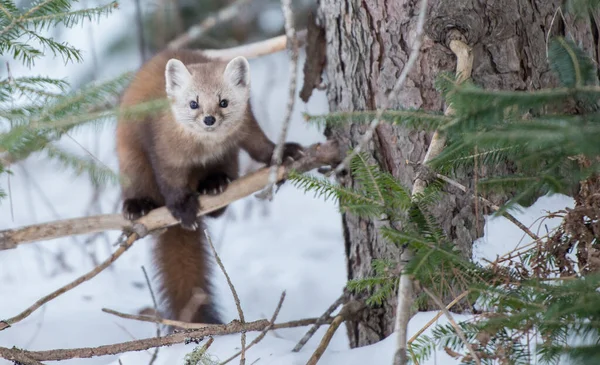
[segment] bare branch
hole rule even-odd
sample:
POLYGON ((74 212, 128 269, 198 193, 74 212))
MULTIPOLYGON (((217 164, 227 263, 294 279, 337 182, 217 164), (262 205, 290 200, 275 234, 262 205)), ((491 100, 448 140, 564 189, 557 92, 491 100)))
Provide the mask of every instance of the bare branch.
MULTIPOLYGON (((397 335, 397 346, 394 358, 393 365, 403 365, 407 363, 407 337, 408 323, 410 319, 410 307, 412 303, 412 280, 408 275, 402 274, 400 278, 398 291, 396 315, 395 328, 397 335)), ((382 108, 379 109, 377 115, 370 125, 369 128, 360 143, 346 159, 348 164, 355 154, 359 153, 364 146, 368 143, 374 132, 384 111, 389 103, 390 98, 397 93, 400 88, 404 83, 410 70, 416 61, 419 55, 422 42, 423 32, 427 10, 428 0, 421 0, 421 6, 419 16, 417 22, 417 34, 408 60, 400 76, 382 108)), ((405 266, 412 258, 413 254, 409 247, 405 247, 401 255, 399 265, 402 272, 405 266)), ((343 167, 339 165, 336 171, 341 172, 343 167)))
POLYGON ((221 22, 226 22, 232 19, 238 14, 241 7, 246 4, 250 0, 237 0, 228 6, 209 16, 203 20, 200 24, 192 26, 184 33, 179 36, 168 44, 168 48, 181 48, 198 39, 209 30, 221 22))
POLYGON ((43 365, 42 363, 34 359, 30 358, 27 354, 20 350, 15 348, 11 349, 5 349, 5 354, 2 354, 2 348, 0 348, 0 356, 6 359, 14 362, 14 364, 31 365, 43 365))
POLYGON ((416 36, 408 59, 400 75, 391 91, 383 101, 381 105, 378 109, 375 117, 371 122, 368 128, 360 142, 344 160, 341 164, 336 167, 335 172, 339 174, 348 166, 353 158, 364 149, 371 139, 376 129, 380 122, 383 113, 389 106, 390 102, 399 91, 404 84, 410 72, 419 56, 424 34, 424 27, 428 0, 421 0, 421 6, 416 28, 416 36))
MULTIPOLYGON (((404 365, 407 361, 407 331, 410 318, 410 309, 412 302, 412 277, 403 273, 400 278, 397 301, 395 330, 397 333, 397 349, 394 358, 394 365, 404 365)), ((457 63, 456 72, 459 76, 459 82, 468 79, 471 75, 473 60, 473 55, 469 46, 458 39, 462 39, 462 35, 456 31, 452 35, 453 39, 450 43, 450 47, 457 58, 457 63)), ((445 144, 445 138, 436 131, 429 146, 423 161, 423 166, 442 152, 445 144)), ((400 263, 400 268, 403 272, 405 265, 413 258, 413 251, 407 246, 401 254, 400 263)), ((418 176, 413 185, 412 192, 412 196, 422 193, 425 189, 427 182, 418 176)), ((450 106, 445 110, 445 115, 449 115, 453 114, 453 110, 450 106)), ((424 11, 427 0, 422 0, 422 11, 424 11)), ((420 16, 424 16, 421 12, 420 16)))
MULTIPOLYGON (((268 326, 262 331, 260 335, 255 338, 246 348, 247 350, 262 340, 266 336, 267 332, 273 329, 274 323, 278 315, 281 308, 287 292, 283 291, 281 295, 279 302, 273 315, 268 326)), ((234 359, 242 353, 241 350, 226 360, 219 364, 224 365, 234 359)))
MULTIPOLYGON (((291 352, 299 352, 302 348, 309 340, 319 328, 323 324, 320 320, 319 322, 315 323, 303 337, 294 348, 291 352)), ((341 305, 345 303, 348 299, 347 293, 344 293, 329 307, 319 319, 324 319, 329 318, 334 311, 341 305)))
MULTIPOLYGON (((103 308, 102 311, 106 313, 112 314, 122 318, 142 321, 144 322, 159 323, 178 328, 189 330, 197 329, 216 328, 223 325, 210 324, 194 323, 165 319, 159 317, 144 315, 137 315, 122 313, 114 310, 103 308)), ((292 328, 312 325, 317 322, 320 318, 308 318, 305 319, 274 324, 272 329, 292 328)), ((262 330, 269 325, 269 321, 265 319, 262 319, 254 322, 246 322, 258 326, 263 326, 257 330, 262 330)), ((329 324, 333 321, 334 317, 330 317, 325 320, 323 324, 329 324)), ((252 331, 252 329, 247 329, 247 331, 252 331)))
MULTIPOLYGON (((408 342, 409 346, 413 342, 424 332, 443 315, 443 311, 440 310, 432 319, 408 340, 408 342)), ((447 305, 445 308, 448 310, 450 309, 461 300, 470 293, 468 292, 470 291, 464 291, 447 305)))
MULTIPOLYGON (((156 298, 150 282, 150 280, 146 270, 144 266, 141 266, 147 284, 150 292, 154 308, 155 313, 159 313, 156 298)), ((157 358, 157 356, 159 351, 159 347, 156 347, 156 348, 149 363, 149 365, 153 365, 157 358)), ((157 338, 161 337, 160 323, 157 323, 157 332, 156 336, 157 338)))
MULTIPOLYGON (((110 214, 56 221, 0 231, 0 250, 15 248, 20 244, 75 235, 93 233, 110 230, 118 230, 128 232, 135 232, 141 238, 154 231, 179 224, 177 220, 170 214, 165 206, 154 210, 145 216, 133 222, 125 219, 121 214, 110 214)), ((267 185, 269 176, 269 168, 264 168, 232 182, 223 193, 213 196, 200 196, 199 201, 202 208, 198 214, 200 216, 219 209, 231 203, 261 190, 267 185)), ((333 165, 339 162, 339 149, 337 143, 333 141, 314 144, 305 150, 306 156, 287 167, 281 167, 278 172, 278 181, 284 180, 289 171, 304 172, 326 165, 333 165)))
POLYGON ((315 365, 319 360, 325 351, 331 340, 336 331, 344 320, 344 316, 338 315, 331 324, 327 330, 319 345, 306 364, 307 365, 315 365))
MULTIPOLYGON (((235 288, 220 258, 214 246, 209 234, 207 230, 204 230, 205 235, 213 253, 215 257, 216 261, 226 278, 227 282, 229 286, 235 302, 241 324, 245 324, 245 320, 239 297, 235 288)), ((246 332, 242 330, 241 335, 241 354, 240 365, 245 365, 246 336, 246 332)))
POLYGON ((271 167, 269 177, 269 185, 260 193, 256 196, 265 199, 272 200, 274 187, 277 180, 277 172, 282 164, 283 153, 289 127, 296 97, 296 88, 298 61, 298 44, 291 6, 291 0, 281 0, 283 13, 285 21, 285 26, 288 48, 291 52, 290 67, 290 81, 287 107, 278 142, 272 156, 271 167))
POLYGON ((139 238, 136 233, 132 233, 128 237, 126 241, 106 260, 89 272, 70 283, 41 298, 21 313, 11 318, 1 321, 0 322, 0 331, 5 329, 22 320, 38 309, 43 305, 77 286, 86 281, 90 280, 109 266, 116 260, 139 238))
POLYGON ((455 330, 457 334, 469 351, 472 357, 477 365, 481 365, 481 362, 477 355, 472 346, 468 341, 465 334, 462 330, 458 325, 449 311, 444 305, 442 301, 432 292, 428 288, 423 287, 423 289, 430 297, 440 308, 443 313, 444 313, 455 330))
MULTIPOLYGON (((234 334, 244 331, 263 331, 270 326, 271 329, 290 328, 303 326, 314 324, 319 318, 312 318, 295 321, 271 325, 270 321, 264 319, 243 324, 236 320, 227 324, 217 325, 206 325, 202 328, 178 332, 158 338, 156 337, 88 348, 58 349, 43 351, 30 351, 11 348, 0 347, 0 358, 12 360, 18 356, 22 359, 29 359, 29 361, 38 361, 33 364, 39 365, 39 361, 57 361, 78 358, 90 358, 100 356, 113 355, 126 352, 146 350, 150 348, 167 346, 179 343, 184 343, 191 338, 201 338, 207 336, 214 336, 234 334)), ((335 318, 329 318, 328 323, 332 322, 335 318)))
MULTIPOLYGON (((511 214, 507 212, 502 212, 501 215, 507 219, 536 241, 540 241, 540 237, 538 236, 511 214)), ((467 193, 468 189, 463 185, 456 181, 438 173, 434 173, 436 177, 446 182, 464 192, 467 193)), ((477 196, 475 197, 495 211, 499 211, 500 207, 496 205, 487 199, 481 196, 477 196)))

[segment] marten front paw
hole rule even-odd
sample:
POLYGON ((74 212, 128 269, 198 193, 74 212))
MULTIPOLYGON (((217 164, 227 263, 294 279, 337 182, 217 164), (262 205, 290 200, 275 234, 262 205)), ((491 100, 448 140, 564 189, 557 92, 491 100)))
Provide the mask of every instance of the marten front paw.
POLYGON ((200 207, 198 201, 196 194, 191 193, 186 195, 181 199, 166 205, 167 207, 174 218, 178 220, 184 229, 193 230, 197 230, 199 226, 199 220, 197 216, 200 207))
POLYGON ((135 220, 145 215, 159 206, 156 203, 150 199, 146 198, 134 198, 132 199, 125 199, 123 203, 122 210, 123 215, 126 219, 131 220, 135 220))
POLYGON ((231 181, 227 175, 222 173, 217 173, 219 174, 210 175, 205 179, 199 183, 198 188, 198 192, 204 195, 215 195, 223 192, 227 187, 231 181))
POLYGON ((297 143, 289 142, 285 143, 283 152, 282 161, 284 165, 291 163, 300 159, 305 155, 303 147, 297 143))

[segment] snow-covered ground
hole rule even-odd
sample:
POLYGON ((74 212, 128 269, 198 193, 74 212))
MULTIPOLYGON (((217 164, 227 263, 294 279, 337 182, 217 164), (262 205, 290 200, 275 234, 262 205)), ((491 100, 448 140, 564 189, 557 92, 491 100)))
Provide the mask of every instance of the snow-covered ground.
MULTIPOLYGON (((221 257, 238 291, 247 321, 270 317, 283 290, 288 291, 278 321, 318 316, 340 295, 346 279, 344 251, 340 217, 334 204, 313 198, 286 184, 269 204, 250 197, 236 202, 223 217, 210 221, 209 230, 221 257)), ((117 318, 101 311, 105 307, 133 314, 152 303, 141 269, 142 265, 152 272, 149 250, 151 242, 142 239, 109 268, 90 281, 50 302, 13 327, 0 332, 0 345, 35 350, 95 346, 155 336, 156 327, 151 324, 117 318)), ((88 271, 112 252, 119 232, 111 232, 87 244, 84 236, 22 245, 14 250, 0 252, 0 319, 13 316, 41 297, 88 271)), ((94 190, 85 177, 74 178, 67 172, 58 171, 55 166, 34 156, 15 167, 10 182, 10 199, 3 200, 0 206, 0 229, 64 218, 115 212, 118 207, 118 187, 110 186, 93 199, 94 190)), ((281 53, 251 61, 255 111, 269 136, 275 140, 284 114, 289 67, 286 53, 281 53)), ((306 363, 326 328, 321 329, 299 354, 290 351, 308 328, 273 331, 258 345, 247 352, 247 363, 289 365, 306 363)), ((394 335, 372 346, 349 350, 345 329, 340 328, 319 364, 390 364, 394 351, 394 335)), ((486 221, 486 236, 478 241, 475 248, 476 259, 493 259, 519 243, 523 233, 502 217, 486 221)), ((115 170, 117 165, 114 150, 114 125, 110 124, 101 129, 84 129, 60 142, 68 149, 85 154, 78 144, 82 144, 104 163, 115 170)), ((321 131, 305 124, 301 112, 324 113, 328 108, 324 92, 317 92, 308 104, 297 102, 288 139, 308 144, 323 140, 321 131)), ((128 2, 121 9, 92 28, 98 53, 114 34, 130 29, 133 10, 128 2)), ((51 58, 39 62, 33 71, 14 66, 13 75, 51 74, 56 77, 75 76, 85 70, 83 66, 63 67, 51 58)), ((554 210, 573 205, 572 199, 562 196, 541 198, 534 206, 516 215, 527 225, 542 215, 544 209, 554 210)), ((134 353, 64 362, 68 364, 119 364, 118 359, 125 365, 149 363, 151 350, 134 353)), ((215 269, 216 298, 227 321, 236 318, 237 314, 231 294, 222 274, 215 269)), ((109 77, 135 68, 140 61, 133 51, 119 60, 103 63, 98 76, 109 77)), ((239 335, 218 337, 208 352, 222 361, 239 349, 239 335)), ((183 357, 195 346, 181 344, 160 350, 157 364, 181 364, 183 357)), ((87 26, 65 33, 66 39, 89 54, 91 44, 87 26)), ((435 313, 418 313, 411 321, 409 331, 415 334, 435 313)), ((426 364, 451 364, 456 362, 441 350, 426 364)), ((1 183, 6 188, 9 182, 4 174, 1 183)), ((258 334, 250 333, 248 342, 258 334)), ((544 222, 550 227, 558 222, 544 222)))

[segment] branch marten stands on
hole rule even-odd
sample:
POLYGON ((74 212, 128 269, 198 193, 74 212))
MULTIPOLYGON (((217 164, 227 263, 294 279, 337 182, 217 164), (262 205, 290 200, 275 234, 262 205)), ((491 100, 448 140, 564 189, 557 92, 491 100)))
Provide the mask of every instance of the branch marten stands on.
MULTIPOLYGON (((255 160, 270 165, 275 145, 264 133, 255 119, 250 103, 250 75, 249 64, 246 58, 285 49, 285 38, 279 37, 268 41, 225 50, 163 50, 142 66, 122 96, 121 107, 129 107, 154 100, 168 98, 170 107, 160 112, 149 115, 118 120, 116 136, 120 173, 122 177, 123 214, 127 219, 135 220, 156 208, 166 206, 172 215, 180 221, 180 225, 168 228, 157 237, 153 257, 160 283, 160 293, 165 305, 165 317, 195 323, 222 323, 211 296, 209 263, 202 218, 197 216, 199 209, 198 194, 217 194, 225 190, 230 182, 238 177, 238 156, 241 148, 255 160)), ((295 143, 285 143, 283 158, 299 159, 302 154, 302 147, 295 143)), ((208 215, 216 218, 224 213, 226 206, 208 215)))

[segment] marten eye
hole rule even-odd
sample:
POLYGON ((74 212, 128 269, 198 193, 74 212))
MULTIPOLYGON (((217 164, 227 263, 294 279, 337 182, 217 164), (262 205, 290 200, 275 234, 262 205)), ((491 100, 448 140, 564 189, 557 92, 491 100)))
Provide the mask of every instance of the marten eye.
POLYGON ((198 109, 199 106, 197 102, 195 101, 190 101, 190 105, 189 103, 191 109, 198 109))
POLYGON ((222 99, 219 104, 220 107, 222 108, 226 108, 228 105, 228 100, 226 99, 222 99))

